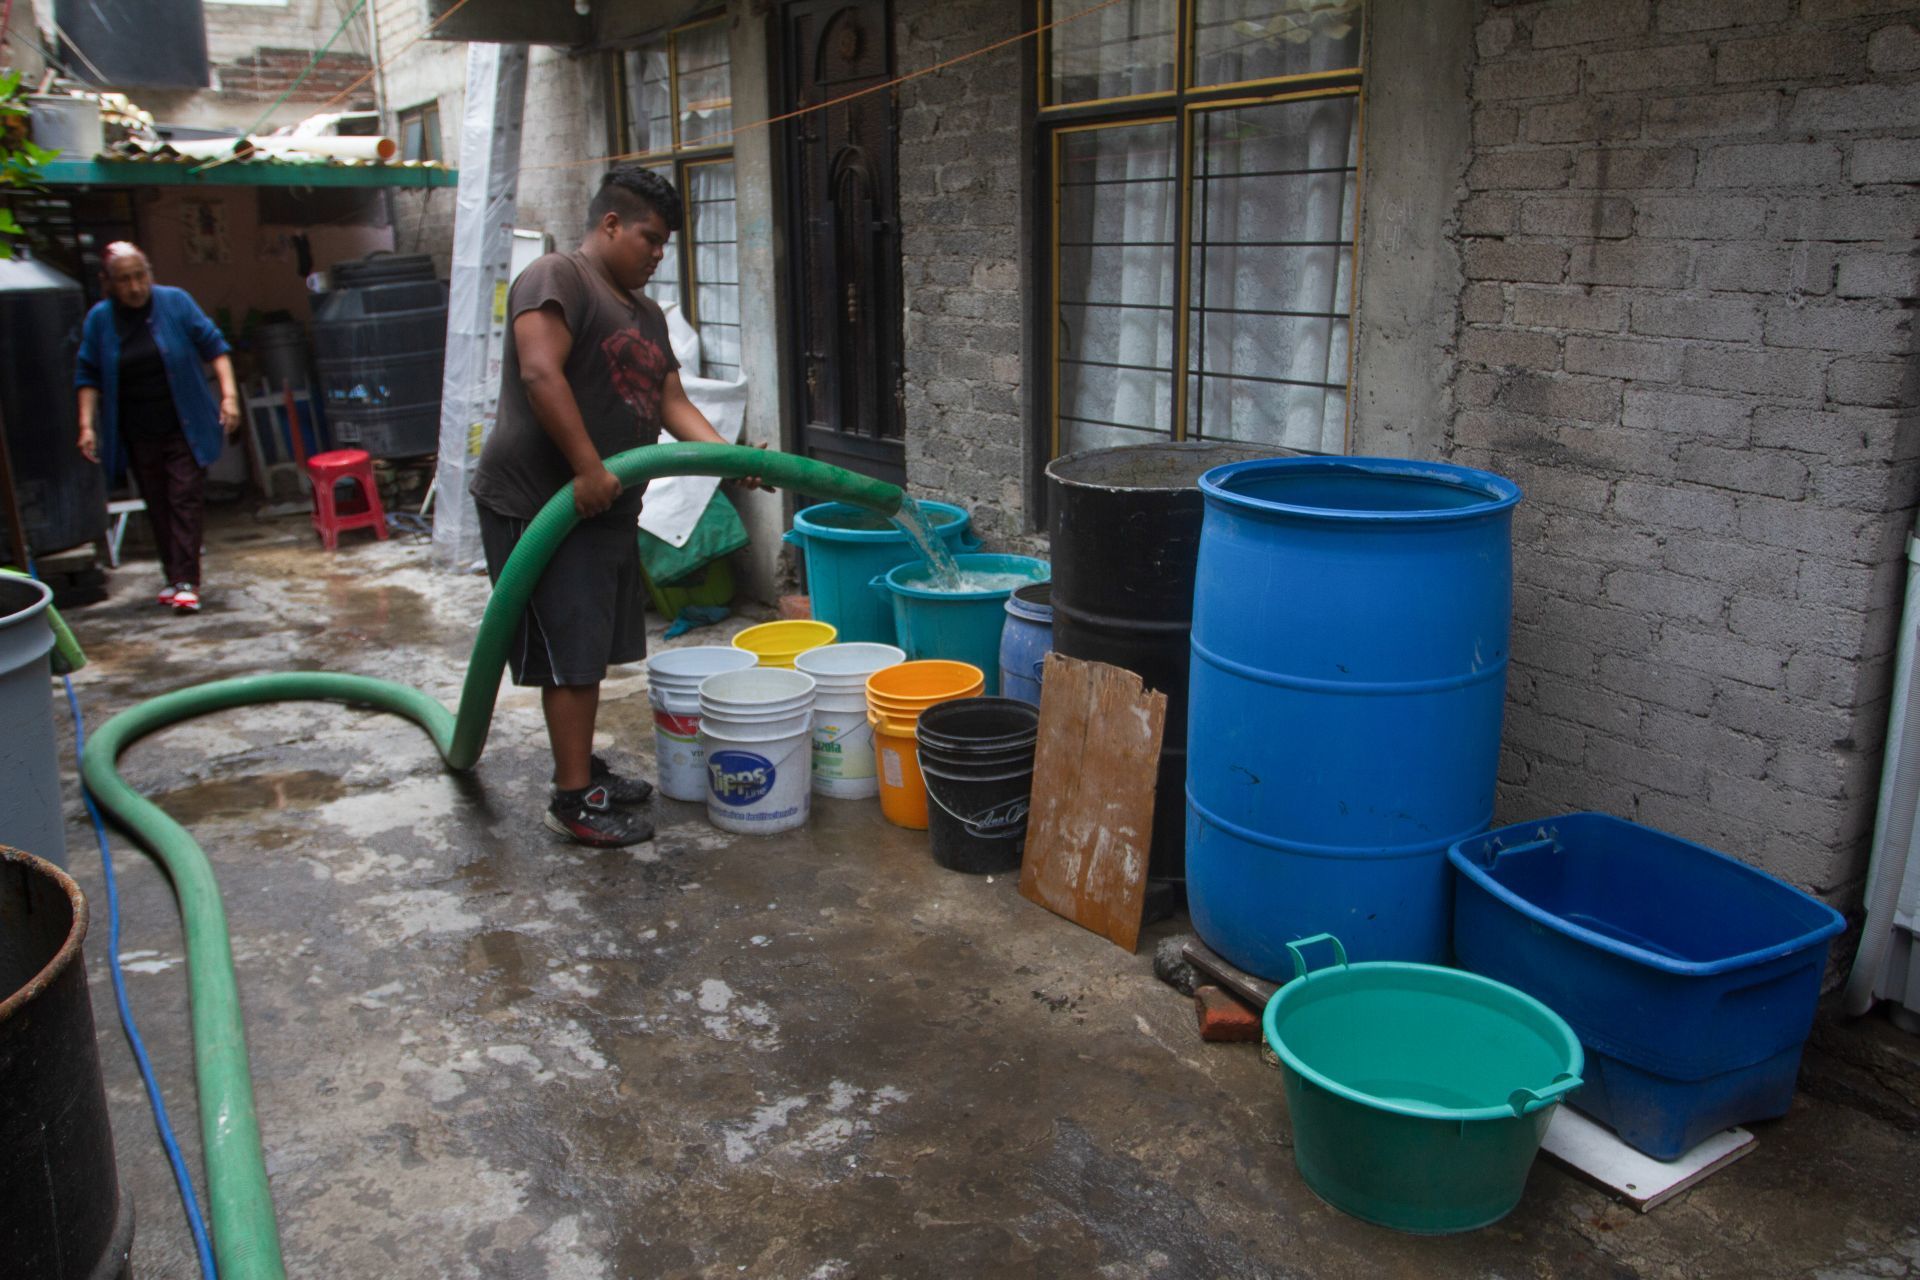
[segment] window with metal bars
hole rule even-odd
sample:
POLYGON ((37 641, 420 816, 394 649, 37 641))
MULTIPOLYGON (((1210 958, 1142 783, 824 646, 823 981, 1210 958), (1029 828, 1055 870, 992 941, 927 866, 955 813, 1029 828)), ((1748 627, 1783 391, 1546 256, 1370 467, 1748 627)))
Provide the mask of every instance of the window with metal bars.
POLYGON ((615 112, 620 151, 673 181, 681 195, 687 219, 645 291, 663 306, 676 305, 700 333, 704 376, 731 381, 740 377, 741 343, 728 23, 725 18, 710 18, 675 28, 663 38, 615 55, 615 112))
MULTIPOLYGON (((1041 445, 1046 454, 1164 439, 1237 440, 1329 453, 1345 449, 1359 156, 1363 0, 1124 0, 1054 27, 1039 45, 1039 138, 1047 201, 1042 325, 1049 383, 1041 445)), ((1041 0, 1043 22, 1086 9, 1085 0, 1041 0)))

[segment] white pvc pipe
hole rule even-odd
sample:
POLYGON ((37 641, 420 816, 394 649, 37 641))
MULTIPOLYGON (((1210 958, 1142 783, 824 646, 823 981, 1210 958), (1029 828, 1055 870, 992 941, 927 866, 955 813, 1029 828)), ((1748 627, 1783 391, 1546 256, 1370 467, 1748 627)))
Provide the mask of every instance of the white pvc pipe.
POLYGON ((1866 895, 1867 914, 1860 947, 1845 989, 1845 1009, 1856 1017, 1871 1011, 1891 941, 1898 899, 1908 859, 1915 855, 1916 817, 1920 815, 1920 732, 1920 692, 1914 671, 1920 623, 1920 536, 1908 536, 1908 576, 1897 650, 1895 682, 1892 697, 1866 895))
POLYGON ((270 154, 292 153, 364 161, 389 161, 397 155, 398 147, 393 139, 382 136, 359 136, 257 137, 250 139, 258 150, 270 154))
POLYGON ((254 153, 255 147, 249 140, 237 137, 196 140, 176 140, 166 144, 181 156, 192 159, 223 159, 231 157, 246 158, 254 153))

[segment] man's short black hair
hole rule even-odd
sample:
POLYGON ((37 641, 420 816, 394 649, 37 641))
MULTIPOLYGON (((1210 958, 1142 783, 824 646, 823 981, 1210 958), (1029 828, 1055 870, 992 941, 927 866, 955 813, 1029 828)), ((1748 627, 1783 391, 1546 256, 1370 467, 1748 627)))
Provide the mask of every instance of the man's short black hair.
POLYGON ((616 213, 623 222, 643 218, 649 213, 657 213, 671 232, 680 232, 683 222, 683 205, 679 194, 672 182, 658 173, 636 164, 623 164, 612 169, 604 175, 588 209, 588 227, 597 226, 608 212, 616 213))

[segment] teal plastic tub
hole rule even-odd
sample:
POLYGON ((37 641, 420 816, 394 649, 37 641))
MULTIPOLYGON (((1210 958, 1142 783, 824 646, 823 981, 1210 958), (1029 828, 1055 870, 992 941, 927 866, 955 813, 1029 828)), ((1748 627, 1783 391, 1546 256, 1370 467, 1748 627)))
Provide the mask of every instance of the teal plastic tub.
MULTIPOLYGON (((999 655, 1006 603, 1015 586, 986 591, 940 592, 927 589, 928 568, 922 560, 898 566, 869 581, 876 598, 890 605, 897 642, 911 660, 942 659, 963 662, 979 668, 985 676, 984 696, 998 696, 1000 689, 999 655)), ((1049 581, 1050 565, 1045 561, 1029 557, 997 554, 961 554, 954 558, 962 574, 1020 575, 1028 582, 1049 581)))
POLYGON ((1539 1001, 1503 984, 1462 971, 1408 962, 1347 963, 1344 948, 1329 934, 1287 943, 1297 975, 1270 1000, 1263 1017, 1266 1040, 1281 1058, 1297 1167, 1311 1190, 1338 1209, 1370 1222, 1408 1232, 1435 1234, 1469 1230, 1496 1222, 1516 1206, 1558 1100, 1581 1085, 1582 1046, 1568 1024, 1539 1001), (1336 964, 1310 972, 1301 949, 1323 941, 1332 947, 1336 964))
MULTIPOLYGON (((813 618, 836 626, 839 641, 897 644, 893 613, 888 603, 870 591, 869 583, 898 565, 923 562, 904 532, 881 515, 850 504, 826 502, 800 510, 783 540, 802 549, 813 618)), ((958 505, 923 501, 919 505, 951 553, 974 552, 981 544, 971 531, 969 514, 958 505)))

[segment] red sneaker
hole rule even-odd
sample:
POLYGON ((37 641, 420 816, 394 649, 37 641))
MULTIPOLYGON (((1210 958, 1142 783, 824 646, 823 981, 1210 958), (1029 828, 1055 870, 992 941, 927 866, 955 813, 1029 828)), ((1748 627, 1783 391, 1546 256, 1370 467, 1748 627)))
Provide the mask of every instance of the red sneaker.
POLYGON ((186 584, 181 584, 175 588, 170 604, 177 613, 193 613, 199 611, 201 603, 197 590, 193 586, 186 584))

